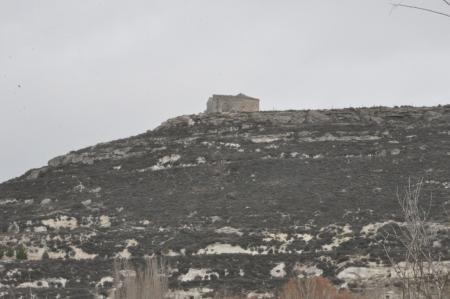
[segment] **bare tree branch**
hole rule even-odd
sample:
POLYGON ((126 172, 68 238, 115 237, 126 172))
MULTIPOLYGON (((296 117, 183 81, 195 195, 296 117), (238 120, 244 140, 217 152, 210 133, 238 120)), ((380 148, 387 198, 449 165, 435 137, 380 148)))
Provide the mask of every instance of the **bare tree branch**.
POLYGON ((433 249, 433 243, 437 238, 437 229, 429 220, 431 208, 431 201, 427 211, 422 209, 420 203, 420 195, 423 183, 422 178, 414 185, 409 178, 408 183, 402 195, 397 191, 397 200, 399 204, 403 221, 399 226, 398 231, 394 226, 392 229, 393 233, 385 235, 385 239, 382 245, 386 255, 392 268, 402 283, 403 298, 445 299, 448 292, 448 288, 450 281, 450 270, 442 262, 442 253, 433 249), (400 243, 401 250, 398 252, 393 252, 389 244, 392 240, 400 243), (392 256, 395 253, 396 257, 392 256))
MULTIPOLYGON (((443 16, 450 18, 450 13, 446 13, 435 10, 430 9, 422 7, 410 5, 403 4, 399 3, 394 3, 396 4, 392 4, 394 9, 395 8, 401 7, 419 10, 435 14, 443 16)), ((450 6, 450 1, 448 0, 442 0, 446 3, 450 6)))

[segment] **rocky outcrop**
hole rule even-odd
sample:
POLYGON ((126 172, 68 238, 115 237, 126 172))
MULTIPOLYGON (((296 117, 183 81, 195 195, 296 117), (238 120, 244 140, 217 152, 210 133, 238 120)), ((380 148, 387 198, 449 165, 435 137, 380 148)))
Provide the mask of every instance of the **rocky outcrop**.
MULTIPOLYGON (((6 254, 21 244, 27 249, 28 260, 20 260, 4 255, 0 263, 0 294, 6 294, 11 286, 17 295, 31 287, 39 295, 51 297, 75 295, 88 298, 96 291, 110 286, 113 260, 118 257, 137 259, 145 255, 156 254, 164 255, 171 267, 171 287, 193 297, 219 289, 251 293, 269 293, 291 276, 324 275, 339 285, 358 289, 370 287, 391 275, 383 248, 384 232, 390 226, 402 225, 395 197, 398 188, 407 183, 408 178, 424 177, 424 201, 433 193, 430 222, 439 227, 437 247, 445 259, 450 259, 449 221, 445 209, 450 209, 450 106, 438 107, 358 108, 312 111, 281 111, 187 115, 170 119, 154 130, 132 137, 81 149, 50 160, 48 165, 0 185, 0 247, 6 254)), ((393 249, 400 244, 390 240, 393 249)))

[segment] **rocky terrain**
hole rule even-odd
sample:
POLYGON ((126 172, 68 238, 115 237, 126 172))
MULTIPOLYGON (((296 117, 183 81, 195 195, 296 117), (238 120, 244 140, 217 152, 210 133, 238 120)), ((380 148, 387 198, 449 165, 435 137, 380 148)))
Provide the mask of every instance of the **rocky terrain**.
POLYGON ((0 298, 32 292, 40 298, 88 298, 111 287, 113 260, 118 257, 138 259, 145 255, 157 254, 164 255, 170 267, 170 287, 181 297, 205 297, 216 289, 268 297, 273 295, 277 287, 291 277, 323 275, 339 285, 357 290, 373 288, 378 281, 389 286, 392 269, 388 265, 383 245, 398 248, 398 241, 385 239, 388 226, 403 225, 395 194, 412 179, 424 178, 423 199, 428 206, 431 193, 430 215, 432 224, 439 228, 435 244, 446 260, 450 260, 450 224, 446 209, 450 209, 450 106, 426 108, 403 107, 391 108, 382 107, 350 109, 189 115, 170 119, 154 130, 133 137, 95 145, 50 160, 47 166, 29 171, 22 176, 0 184, 0 298), (26 252, 27 260, 14 257, 21 250, 26 252))

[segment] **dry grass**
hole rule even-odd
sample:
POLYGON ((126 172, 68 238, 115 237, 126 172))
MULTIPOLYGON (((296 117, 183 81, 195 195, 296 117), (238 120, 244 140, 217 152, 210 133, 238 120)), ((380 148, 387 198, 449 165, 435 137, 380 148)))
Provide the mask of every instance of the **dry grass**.
POLYGON ((284 285, 279 296, 279 299, 355 299, 359 298, 346 291, 340 291, 336 289, 330 281, 324 278, 320 277, 317 277, 309 279, 295 279, 291 280, 284 285))
POLYGON ((217 299, 248 299, 250 298, 246 298, 248 297, 244 295, 235 295, 221 294, 217 294, 212 298, 217 299))
MULTIPOLYGON (((127 259, 116 260, 114 266, 114 287, 108 298, 117 299, 159 299, 168 298, 168 277, 166 268, 162 260, 154 257, 149 257, 145 259, 145 263, 139 267, 133 266, 127 259)), ((337 290, 331 282, 325 278, 319 277, 308 279, 293 279, 284 284, 276 298, 281 299, 362 299, 347 291, 337 290)), ((213 299, 249 299, 244 295, 236 295, 224 293, 218 293, 213 299)))
POLYGON ((115 284, 111 294, 110 293, 110 298, 115 299, 164 299, 168 291, 168 278, 164 264, 162 260, 155 257, 147 257, 143 266, 143 268, 136 268, 135 266, 131 265, 129 261, 124 259, 116 260, 114 266, 114 280, 115 284))

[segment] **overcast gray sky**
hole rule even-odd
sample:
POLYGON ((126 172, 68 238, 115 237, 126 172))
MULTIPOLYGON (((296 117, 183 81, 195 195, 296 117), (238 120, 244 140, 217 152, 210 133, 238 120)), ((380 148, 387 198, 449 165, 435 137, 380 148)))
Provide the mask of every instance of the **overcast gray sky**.
MULTIPOLYGON (((82 147, 141 133, 174 116, 202 112, 211 93, 235 94, 241 92, 261 98, 263 110, 385 105, 433 105, 450 103, 450 19, 406 9, 391 10, 390 1, 376 0, 146 0, 139 1, 89 0, 0 0, 0 182, 22 174, 28 169, 43 166, 51 158, 82 147)), ((445 9, 439 0, 403 2, 445 9)))

